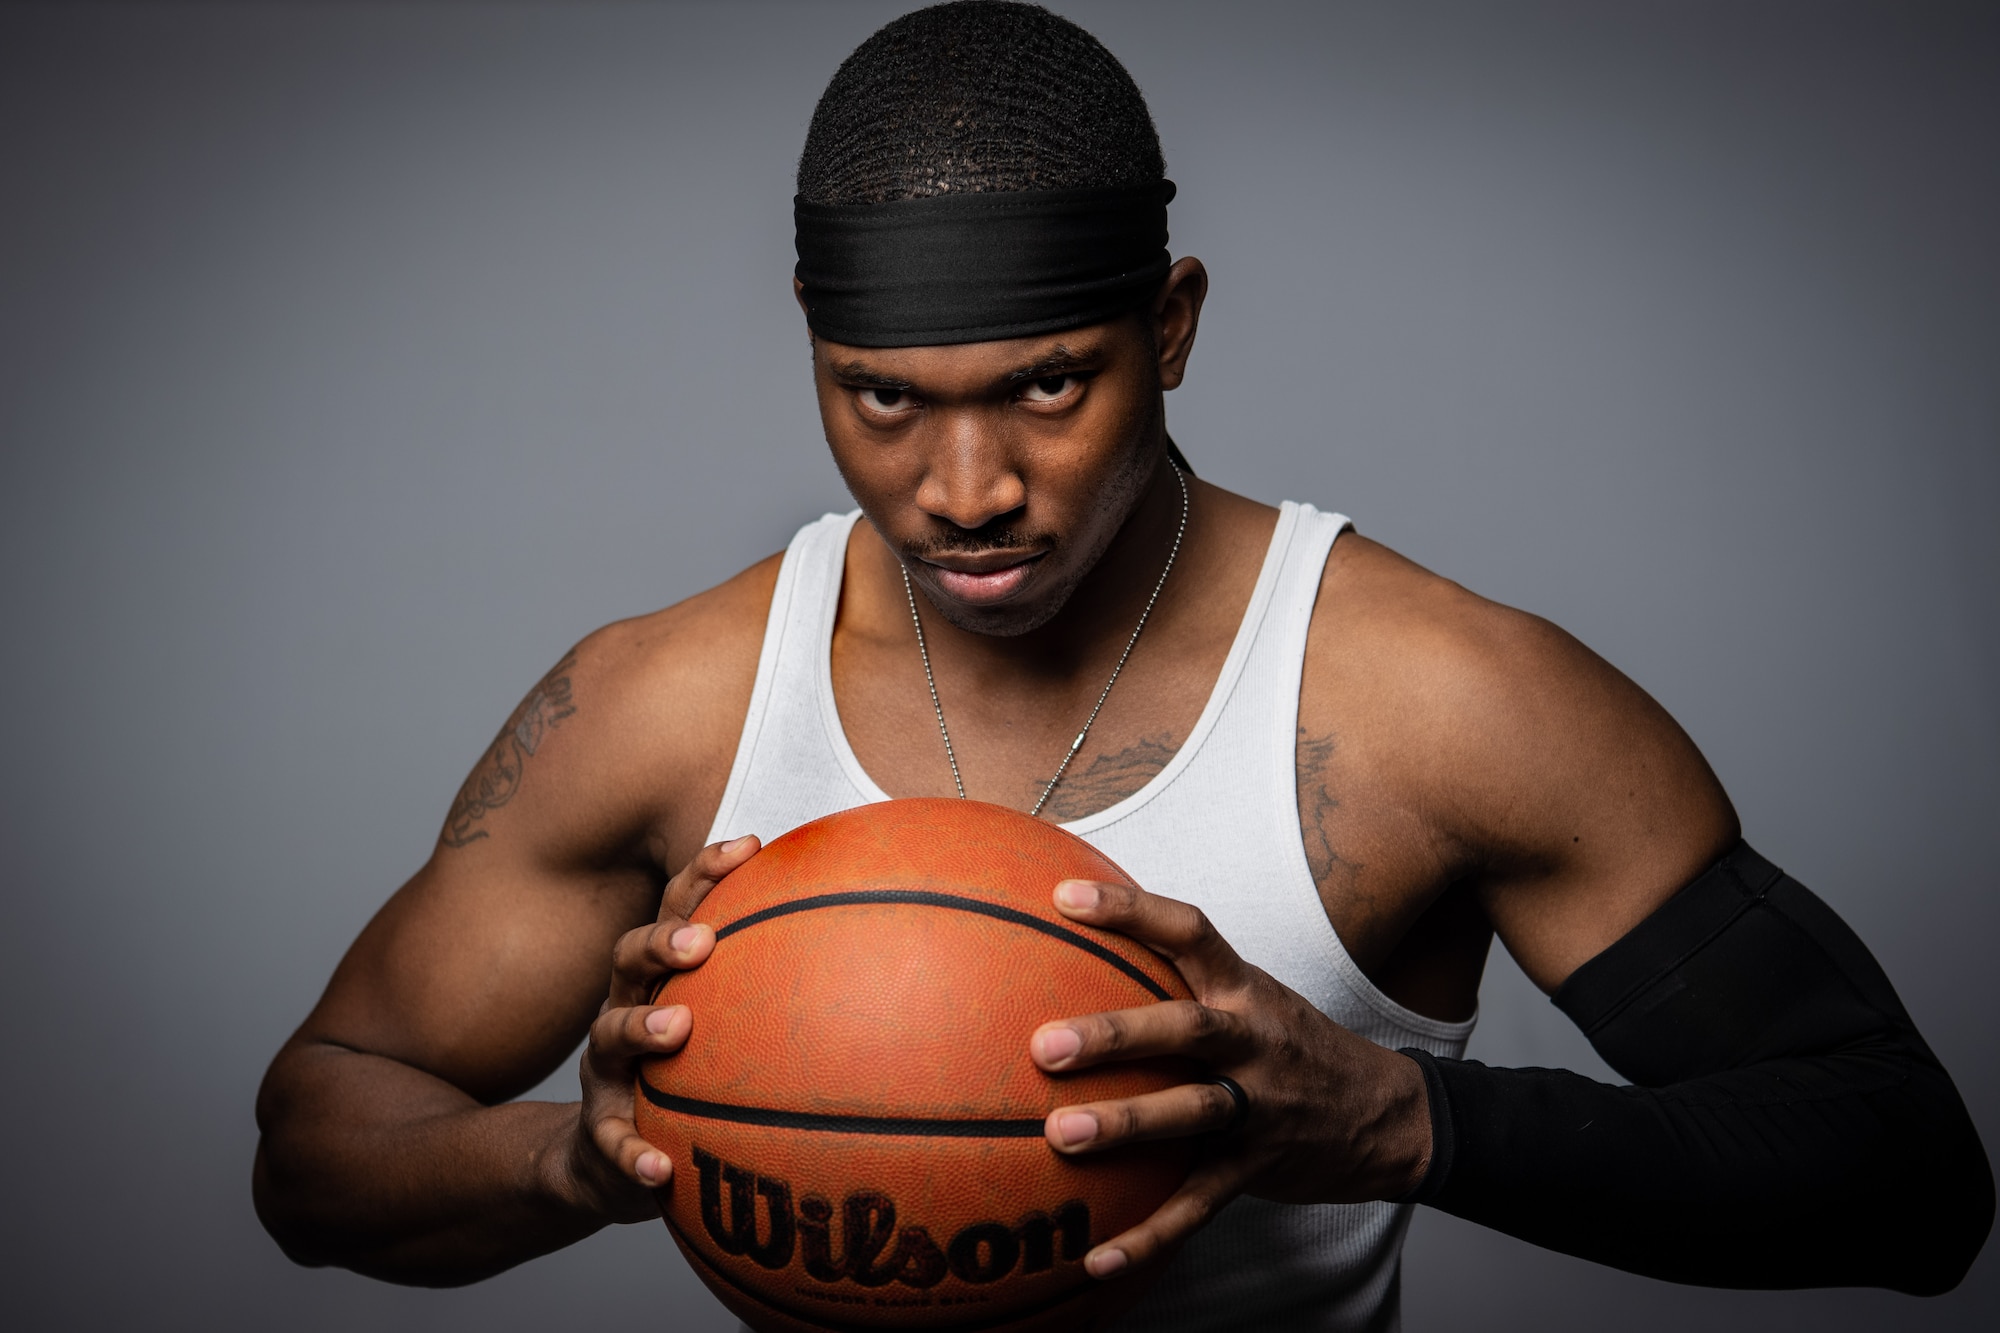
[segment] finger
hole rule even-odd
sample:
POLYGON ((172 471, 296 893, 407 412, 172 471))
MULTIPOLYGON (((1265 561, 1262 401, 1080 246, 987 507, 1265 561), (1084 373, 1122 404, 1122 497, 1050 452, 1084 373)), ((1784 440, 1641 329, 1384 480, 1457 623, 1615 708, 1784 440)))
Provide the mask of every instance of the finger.
POLYGON ((613 974, 608 1003, 611 1008, 646 1003, 654 997, 660 979, 673 972, 697 967, 710 955, 716 940, 711 926, 670 918, 650 926, 636 928, 620 937, 613 951, 613 974))
POLYGON ((592 1022, 586 1054, 595 1074, 630 1088, 630 1061, 650 1055, 671 1054, 684 1046, 691 1032, 692 1022, 690 1011, 683 1004, 657 1007, 638 1006, 604 1011, 592 1022))
POLYGON ((1235 1099, 1219 1085, 1197 1082, 1130 1098, 1056 1109, 1045 1120, 1045 1135, 1053 1148, 1070 1155, 1099 1151, 1127 1143, 1189 1136, 1221 1130, 1229 1125, 1236 1111, 1235 1099))
POLYGON ((628 1178, 647 1188, 658 1188, 670 1181, 673 1165, 666 1155, 640 1136, 633 1121, 625 1117, 607 1116, 593 1122, 591 1129, 593 1141, 601 1153, 628 1178))
POLYGON ((1253 1054, 1256 1040, 1249 1024, 1240 1014, 1192 1001, 1168 1001, 1129 1009, 1095 1014, 1047 1023, 1030 1036, 1031 1056, 1041 1068, 1053 1072, 1076 1070, 1111 1061, 1172 1054, 1186 1056, 1215 1064, 1235 1064, 1253 1054))
POLYGON ((1095 1278, 1108 1278, 1145 1268, 1173 1252, 1242 1191, 1246 1168, 1228 1159, 1217 1159, 1198 1166, 1179 1190, 1155 1211, 1146 1221, 1092 1249, 1084 1258, 1085 1269, 1095 1278))
POLYGON ((1178 900, 1155 895, 1129 884, 1067 879, 1056 886, 1054 897, 1057 908, 1073 919, 1128 936, 1174 962, 1190 986, 1199 995, 1214 987, 1230 988, 1241 984, 1249 969, 1198 908, 1178 900))
POLYGON ((662 896, 659 918, 663 923, 673 918, 687 919, 720 880, 744 863, 760 849, 762 843, 753 835, 746 835, 728 841, 706 845, 668 884, 662 896))

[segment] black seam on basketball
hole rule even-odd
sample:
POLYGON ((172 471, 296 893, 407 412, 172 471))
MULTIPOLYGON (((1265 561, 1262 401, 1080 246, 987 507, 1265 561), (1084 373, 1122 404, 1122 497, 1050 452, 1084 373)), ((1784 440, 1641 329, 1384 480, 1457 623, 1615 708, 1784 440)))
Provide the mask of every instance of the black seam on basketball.
POLYGON ((832 893, 796 899, 757 911, 715 930, 717 942, 753 925, 794 913, 829 907, 887 904, 912 904, 972 912, 1035 930, 1061 942, 1072 945, 1108 963, 1142 986, 1159 1001, 1174 998, 1144 971, 1110 949, 1078 933, 1024 912, 974 898, 922 890, 875 890, 832 893))
POLYGON ((642 1078, 641 1085, 648 1101, 664 1110, 694 1117, 757 1126, 823 1132, 886 1136, 966 1138, 1041 1138, 1044 1133, 1045 1119, 1006 1119, 895 1117, 813 1113, 711 1102, 677 1096, 660 1090, 642 1078))
MULTIPOLYGON (((792 1319, 832 1333, 880 1333, 881 1325, 828 1322, 827 1312, 805 1309, 796 1302, 774 1297, 743 1282, 725 1269, 697 1243, 693 1242, 669 1219, 667 1225, 691 1257, 705 1270, 760 1306, 792 1319)), ((1098 1289, 1094 1281, 1086 1281, 1031 1304, 1003 1312, 986 1312, 985 1318, 973 1313, 969 1322, 954 1323, 951 1327, 961 1333, 975 1333, 979 1330, 1004 1327, 1033 1317, 1098 1289)))

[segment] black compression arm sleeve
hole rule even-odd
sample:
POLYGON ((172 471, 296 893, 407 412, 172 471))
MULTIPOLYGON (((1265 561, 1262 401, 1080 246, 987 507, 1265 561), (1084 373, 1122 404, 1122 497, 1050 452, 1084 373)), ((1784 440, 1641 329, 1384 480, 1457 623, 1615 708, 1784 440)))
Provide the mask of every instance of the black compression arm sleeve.
POLYGON ((1632 931, 1578 970, 1553 996, 1609 1063, 1637 1086, 1613 1087, 1561 1070, 1496 1068, 1406 1051, 1423 1066, 1431 1098, 1435 1142, 1431 1169, 1412 1199, 1559 1251, 1662 1279, 1728 1287, 1877 1286, 1930 1295, 1955 1287, 1981 1248, 1994 1216, 1993 1177, 1977 1133, 1950 1079, 1922 1040, 1878 964, 1832 909, 1742 843, 1632 931))

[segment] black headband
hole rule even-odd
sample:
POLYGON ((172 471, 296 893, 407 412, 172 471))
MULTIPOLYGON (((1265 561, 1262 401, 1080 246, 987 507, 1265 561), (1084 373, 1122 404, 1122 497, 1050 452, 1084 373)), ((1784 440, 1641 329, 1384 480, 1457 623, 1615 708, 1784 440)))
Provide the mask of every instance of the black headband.
POLYGON ((869 205, 821 205, 794 199, 797 266, 811 331, 834 342, 865 347, 898 347, 986 341, 1054 332, 1104 320, 1142 306, 1154 296, 1168 271, 1166 209, 1176 186, 1164 180, 1139 187, 955 194, 869 205))

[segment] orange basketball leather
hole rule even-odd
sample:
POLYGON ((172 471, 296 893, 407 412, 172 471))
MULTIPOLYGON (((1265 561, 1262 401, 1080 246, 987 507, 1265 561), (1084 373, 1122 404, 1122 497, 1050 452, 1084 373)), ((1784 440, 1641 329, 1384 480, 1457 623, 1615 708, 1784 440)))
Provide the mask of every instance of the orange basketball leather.
POLYGON ((1186 1177, 1193 1149, 1186 1139, 1069 1159, 1048 1148, 1041 1125, 1054 1107, 1157 1090, 1195 1076, 1179 1061, 1130 1062, 1062 1078, 1045 1075, 1028 1059, 1028 1035, 1049 1019, 1190 997, 1173 966, 1128 939, 1071 923, 1052 907, 1051 892, 1064 877, 1131 882, 1094 848, 1054 826, 986 803, 924 798, 867 805, 817 820, 779 838, 718 885, 695 915, 717 929, 717 949, 701 968, 669 978, 657 1002, 689 1005, 694 1032, 681 1053, 644 1062, 636 1098, 639 1130, 676 1163, 663 1211, 682 1252, 730 1310, 759 1330, 991 1328, 1018 1332, 1087 1328, 1136 1294, 1126 1282, 1097 1283, 1081 1269, 1084 1252, 1148 1216, 1186 1177))

